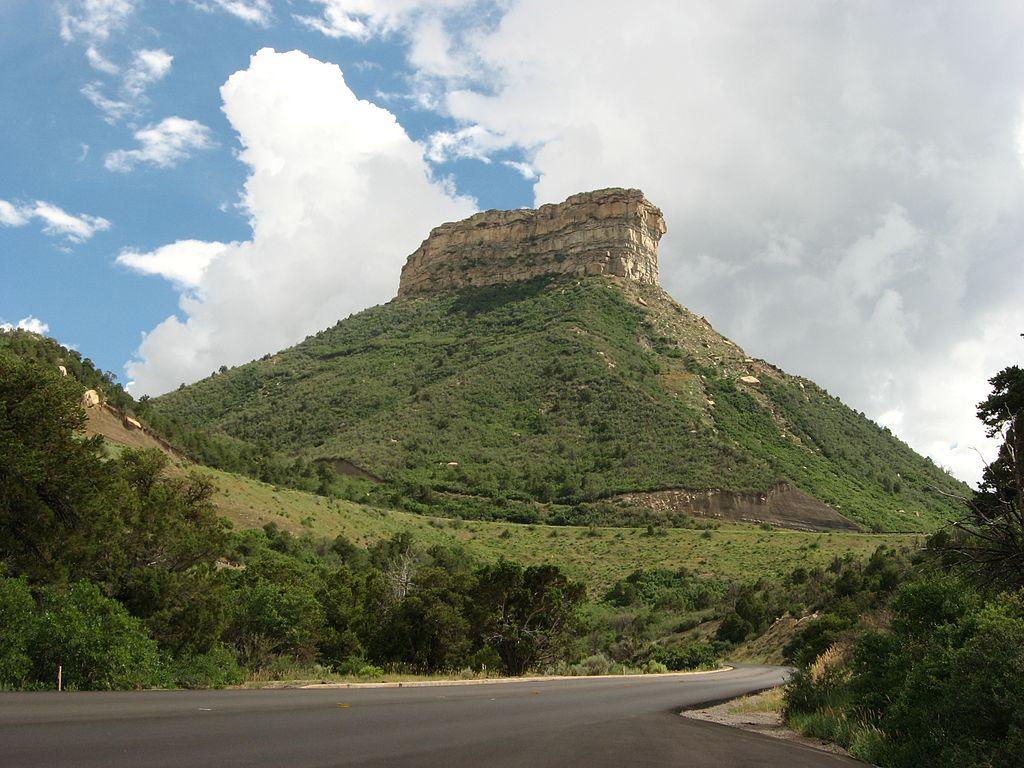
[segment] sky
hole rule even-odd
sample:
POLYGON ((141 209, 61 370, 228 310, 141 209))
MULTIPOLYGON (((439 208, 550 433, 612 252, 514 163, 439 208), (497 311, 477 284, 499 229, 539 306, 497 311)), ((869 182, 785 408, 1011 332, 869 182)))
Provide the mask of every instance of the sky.
POLYGON ((975 481, 994 448, 973 414, 992 374, 1024 357, 1024 13, 1019 3, 681 0, 336 0, 1 0, 0 10, 0 324, 45 332, 116 373, 135 395, 157 394, 290 345, 348 315, 394 297, 402 264, 433 226, 483 210, 557 202, 576 192, 611 186, 640 187, 665 213, 669 229, 660 247, 662 283, 673 296, 753 354, 814 380, 965 480, 975 481))

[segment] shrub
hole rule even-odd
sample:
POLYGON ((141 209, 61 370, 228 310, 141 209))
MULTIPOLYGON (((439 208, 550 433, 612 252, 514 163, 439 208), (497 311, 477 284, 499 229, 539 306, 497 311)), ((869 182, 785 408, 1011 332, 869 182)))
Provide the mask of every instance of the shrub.
POLYGON ((754 627, 750 622, 734 612, 727 615, 722 621, 716 633, 716 637, 720 640, 736 643, 741 642, 754 632, 754 627))
POLYGON ((608 674, 610 667, 610 662, 608 658, 602 654, 595 654, 588 657, 578 664, 574 666, 574 674, 589 676, 602 675, 608 674))
POLYGON ((33 677, 39 682, 55 686, 58 666, 62 666, 64 684, 68 689, 87 690, 134 689, 158 685, 162 680, 156 643, 146 634, 140 621, 130 615, 120 603, 103 596, 93 583, 78 582, 65 589, 51 587, 43 590, 41 610, 32 632, 33 677))
POLYGON ((343 662, 336 668, 336 672, 341 675, 363 678, 369 678, 378 679, 383 677, 386 673, 384 669, 368 662, 363 659, 353 658, 343 662))
POLYGON ((190 654, 171 660, 167 666, 167 676, 170 684, 180 687, 192 689, 220 688, 241 683, 244 678, 234 653, 224 646, 219 645, 204 653, 190 654))
POLYGON ((681 671, 716 666, 718 661, 718 654, 710 642, 698 640, 685 643, 676 646, 658 648, 653 655, 654 660, 663 664, 671 671, 681 671))
POLYGON ((29 643, 35 619, 35 604, 26 581, 22 579, 0 579, 0 688, 17 687, 23 682, 30 672, 32 663, 29 654, 29 643))
POLYGON ((892 768, 919 766, 924 755, 933 768, 978 768, 1019 764, 1020 749, 1024 744, 1024 594, 996 595, 985 600, 968 585, 946 576, 932 576, 901 588, 894 597, 892 629, 864 632, 857 640, 850 655, 836 644, 795 675, 787 692, 786 716, 799 730, 846 745, 857 757, 892 768))
POLYGON ((808 665, 838 639, 840 635, 849 630, 852 625, 850 619, 832 614, 825 614, 806 623, 784 647, 784 657, 787 662, 802 666, 808 665))

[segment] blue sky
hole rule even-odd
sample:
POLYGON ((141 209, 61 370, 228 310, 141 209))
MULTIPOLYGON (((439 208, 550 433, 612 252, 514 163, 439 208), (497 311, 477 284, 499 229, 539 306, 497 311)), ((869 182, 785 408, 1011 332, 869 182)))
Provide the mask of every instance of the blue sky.
MULTIPOLYGON (((136 49, 163 49, 175 57, 170 74, 147 88, 137 116, 111 126, 80 91, 91 82, 99 82, 115 98, 117 79, 87 66, 85 54, 89 39, 61 40, 60 4, 15 0, 0 5, 0 92, 3 151, 0 155, 0 199, 15 202, 47 201, 74 215, 87 214, 108 219, 111 227, 80 243, 43 233, 40 221, 19 227, 0 227, 0 257, 5 277, 0 283, 0 320, 12 324, 29 315, 43 320, 54 337, 81 350, 103 368, 125 379, 123 367, 138 347, 142 333, 177 311, 178 291, 170 282, 132 272, 114 261, 123 248, 147 250, 183 237, 225 241, 245 239, 250 231, 245 213, 235 208, 247 169, 235 158, 239 140, 221 111, 220 86, 260 48, 300 49, 319 60, 339 64, 351 89, 360 97, 382 102, 416 141, 454 124, 451 119, 423 109, 402 98, 381 99, 378 94, 403 94, 409 92, 405 47, 397 37, 364 41, 330 38, 284 15, 266 28, 223 12, 206 12, 183 2, 151 2, 138 7, 127 31, 113 34, 103 47, 104 55, 124 69, 136 49), (132 145, 133 126, 144 126, 169 115, 177 115, 209 126, 214 144, 167 169, 143 165, 126 174, 104 168, 106 154, 132 145)), ((454 159, 435 165, 438 176, 451 176, 459 191, 476 199, 482 208, 531 205, 531 186, 517 171, 497 163, 454 159)))
POLYGON ((131 383, 134 394, 157 393, 290 345, 352 313, 393 297, 402 263, 433 226, 481 210, 556 202, 576 192, 612 186, 638 186, 664 211, 669 229, 659 249, 662 284, 673 296, 753 354, 811 378, 965 479, 975 479, 992 449, 973 413, 995 371, 1021 359, 1024 303, 1024 8, 1011 4, 870 1, 856 3, 639 0, 450 0, 7 0, 0 5, 0 322, 42 328, 131 383))

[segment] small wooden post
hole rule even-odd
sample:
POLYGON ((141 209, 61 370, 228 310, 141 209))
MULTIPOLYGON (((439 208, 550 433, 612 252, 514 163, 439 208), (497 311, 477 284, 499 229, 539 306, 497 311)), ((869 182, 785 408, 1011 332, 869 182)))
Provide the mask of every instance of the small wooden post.
POLYGON ((57 686, 58 692, 62 691, 62 665, 58 665, 57 686))

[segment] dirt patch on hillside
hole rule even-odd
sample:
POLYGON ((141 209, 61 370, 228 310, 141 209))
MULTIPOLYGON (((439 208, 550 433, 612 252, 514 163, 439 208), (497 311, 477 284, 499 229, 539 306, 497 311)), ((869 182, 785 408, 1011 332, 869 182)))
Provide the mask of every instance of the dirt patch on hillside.
POLYGON ((620 495, 609 500, 646 508, 658 512, 679 512, 695 517, 747 523, 767 523, 790 529, 810 531, 836 531, 855 532, 861 530, 859 526, 831 507, 788 483, 779 483, 763 493, 742 493, 718 490, 698 491, 671 489, 620 495))
POLYGON ((134 449, 156 449, 166 453, 174 462, 186 462, 187 458, 175 450, 171 445, 139 423, 109 405, 102 403, 85 408, 87 420, 85 433, 90 436, 99 435, 113 443, 134 449))

